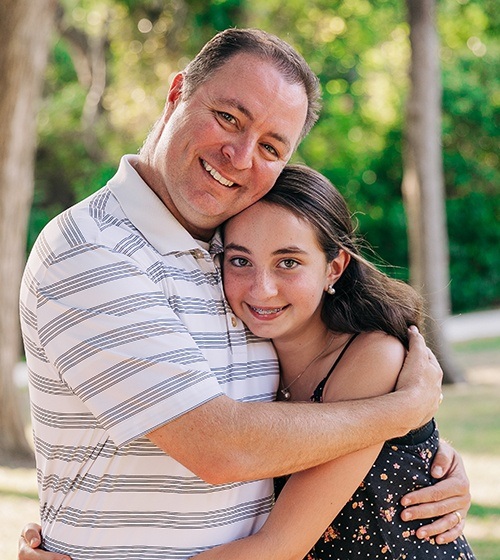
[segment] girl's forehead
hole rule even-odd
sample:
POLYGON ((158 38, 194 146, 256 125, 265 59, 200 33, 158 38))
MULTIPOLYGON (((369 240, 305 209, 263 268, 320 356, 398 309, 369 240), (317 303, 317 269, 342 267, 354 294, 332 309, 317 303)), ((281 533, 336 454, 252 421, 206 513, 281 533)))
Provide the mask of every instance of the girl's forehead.
POLYGON ((229 220, 226 225, 224 237, 225 245, 234 244, 244 246, 251 249, 259 246, 271 251, 280 246, 307 246, 312 250, 321 249, 316 230, 308 220, 299 216, 292 210, 277 204, 264 201, 259 201, 229 220))
POLYGON ((225 235, 232 235, 241 234, 247 236, 249 242, 251 241, 252 233, 258 233, 264 230, 273 232, 273 237, 278 236, 285 229, 295 229, 303 231, 306 229, 312 229, 312 226, 305 220, 299 217, 291 210, 280 205, 263 201, 259 201, 228 220, 225 227, 225 235))

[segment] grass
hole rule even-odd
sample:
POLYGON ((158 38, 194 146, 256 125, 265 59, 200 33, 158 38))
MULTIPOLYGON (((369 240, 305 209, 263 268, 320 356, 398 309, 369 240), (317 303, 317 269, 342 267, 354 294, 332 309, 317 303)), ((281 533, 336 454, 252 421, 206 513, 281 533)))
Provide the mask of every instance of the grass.
POLYGON ((468 342, 455 345, 457 361, 464 367, 470 384, 447 386, 443 390, 445 397, 437 416, 438 424, 442 436, 453 444, 463 457, 471 483, 472 505, 468 515, 465 533, 476 555, 478 560, 500 560, 500 535, 498 529, 500 525, 500 338, 494 338, 468 342))
MULTIPOLYGON (((494 338, 455 345, 457 361, 465 368, 469 384, 443 387, 445 397, 437 416, 441 435, 453 444, 463 457, 471 483, 472 505, 468 515, 465 533, 475 552, 477 560, 500 560, 500 462, 500 338, 494 338)), ((0 466, 0 560, 16 560, 18 535, 25 522, 38 520, 38 509, 35 471, 33 468, 0 466)))

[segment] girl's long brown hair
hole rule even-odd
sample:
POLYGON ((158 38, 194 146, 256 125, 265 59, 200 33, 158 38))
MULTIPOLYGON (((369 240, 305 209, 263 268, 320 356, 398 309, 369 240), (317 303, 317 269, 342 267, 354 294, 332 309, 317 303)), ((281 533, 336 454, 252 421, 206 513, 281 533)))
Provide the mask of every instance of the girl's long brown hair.
POLYGON ((406 347, 408 343, 408 326, 413 325, 420 326, 422 315, 422 300, 415 290, 405 283, 387 276, 361 255, 361 242, 356 238, 352 217, 344 199, 328 179, 319 173, 304 165, 288 165, 284 169, 273 188, 261 200, 288 209, 298 217, 310 223, 316 232, 318 241, 324 252, 328 261, 334 260, 341 248, 352 257, 344 272, 335 285, 336 292, 333 296, 326 293, 322 311, 322 318, 329 329, 338 332, 352 333, 376 331, 383 331, 398 338, 406 347))

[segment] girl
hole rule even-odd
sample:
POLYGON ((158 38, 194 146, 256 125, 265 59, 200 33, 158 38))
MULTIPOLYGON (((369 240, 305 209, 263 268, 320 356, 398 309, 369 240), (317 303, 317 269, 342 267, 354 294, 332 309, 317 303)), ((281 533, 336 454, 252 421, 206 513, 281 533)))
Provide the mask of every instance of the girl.
MULTIPOLYGON (((362 257, 356 242, 350 214, 343 198, 325 177, 304 166, 294 165, 285 168, 273 189, 260 201, 228 221, 224 231, 224 285, 227 298, 233 310, 255 335, 272 339, 279 357, 282 375, 279 395, 282 400, 326 402, 368 397, 391 392, 404 359, 408 326, 420 324, 421 299, 409 286, 384 275, 362 257)), ((196 557, 201 560, 234 558, 255 560, 328 559, 475 559, 464 537, 444 545, 437 545, 434 539, 422 540, 415 536, 421 522, 402 522, 400 499, 406 492, 432 483, 429 467, 438 445, 438 431, 432 421, 404 437, 371 447, 292 476, 285 483, 277 481, 279 497, 265 525, 253 536, 215 548, 196 557)))

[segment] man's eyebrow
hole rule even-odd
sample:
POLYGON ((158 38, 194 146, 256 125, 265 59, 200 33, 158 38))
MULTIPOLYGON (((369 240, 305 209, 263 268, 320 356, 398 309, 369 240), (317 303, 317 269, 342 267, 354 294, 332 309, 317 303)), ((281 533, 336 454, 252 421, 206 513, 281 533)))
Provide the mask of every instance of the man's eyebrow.
POLYGON ((224 97, 219 100, 222 104, 225 104, 235 108, 249 118, 249 119, 254 120, 254 117, 252 113, 248 108, 241 104, 241 102, 236 98, 224 97))
MULTIPOLYGON (((246 107, 237 99, 233 98, 221 98, 220 101, 222 104, 226 104, 236 109, 245 115, 249 119, 253 121, 255 120, 253 113, 246 107)), ((288 139, 282 135, 276 132, 270 131, 268 134, 279 142, 284 145, 286 149, 290 149, 291 145, 288 139)))

